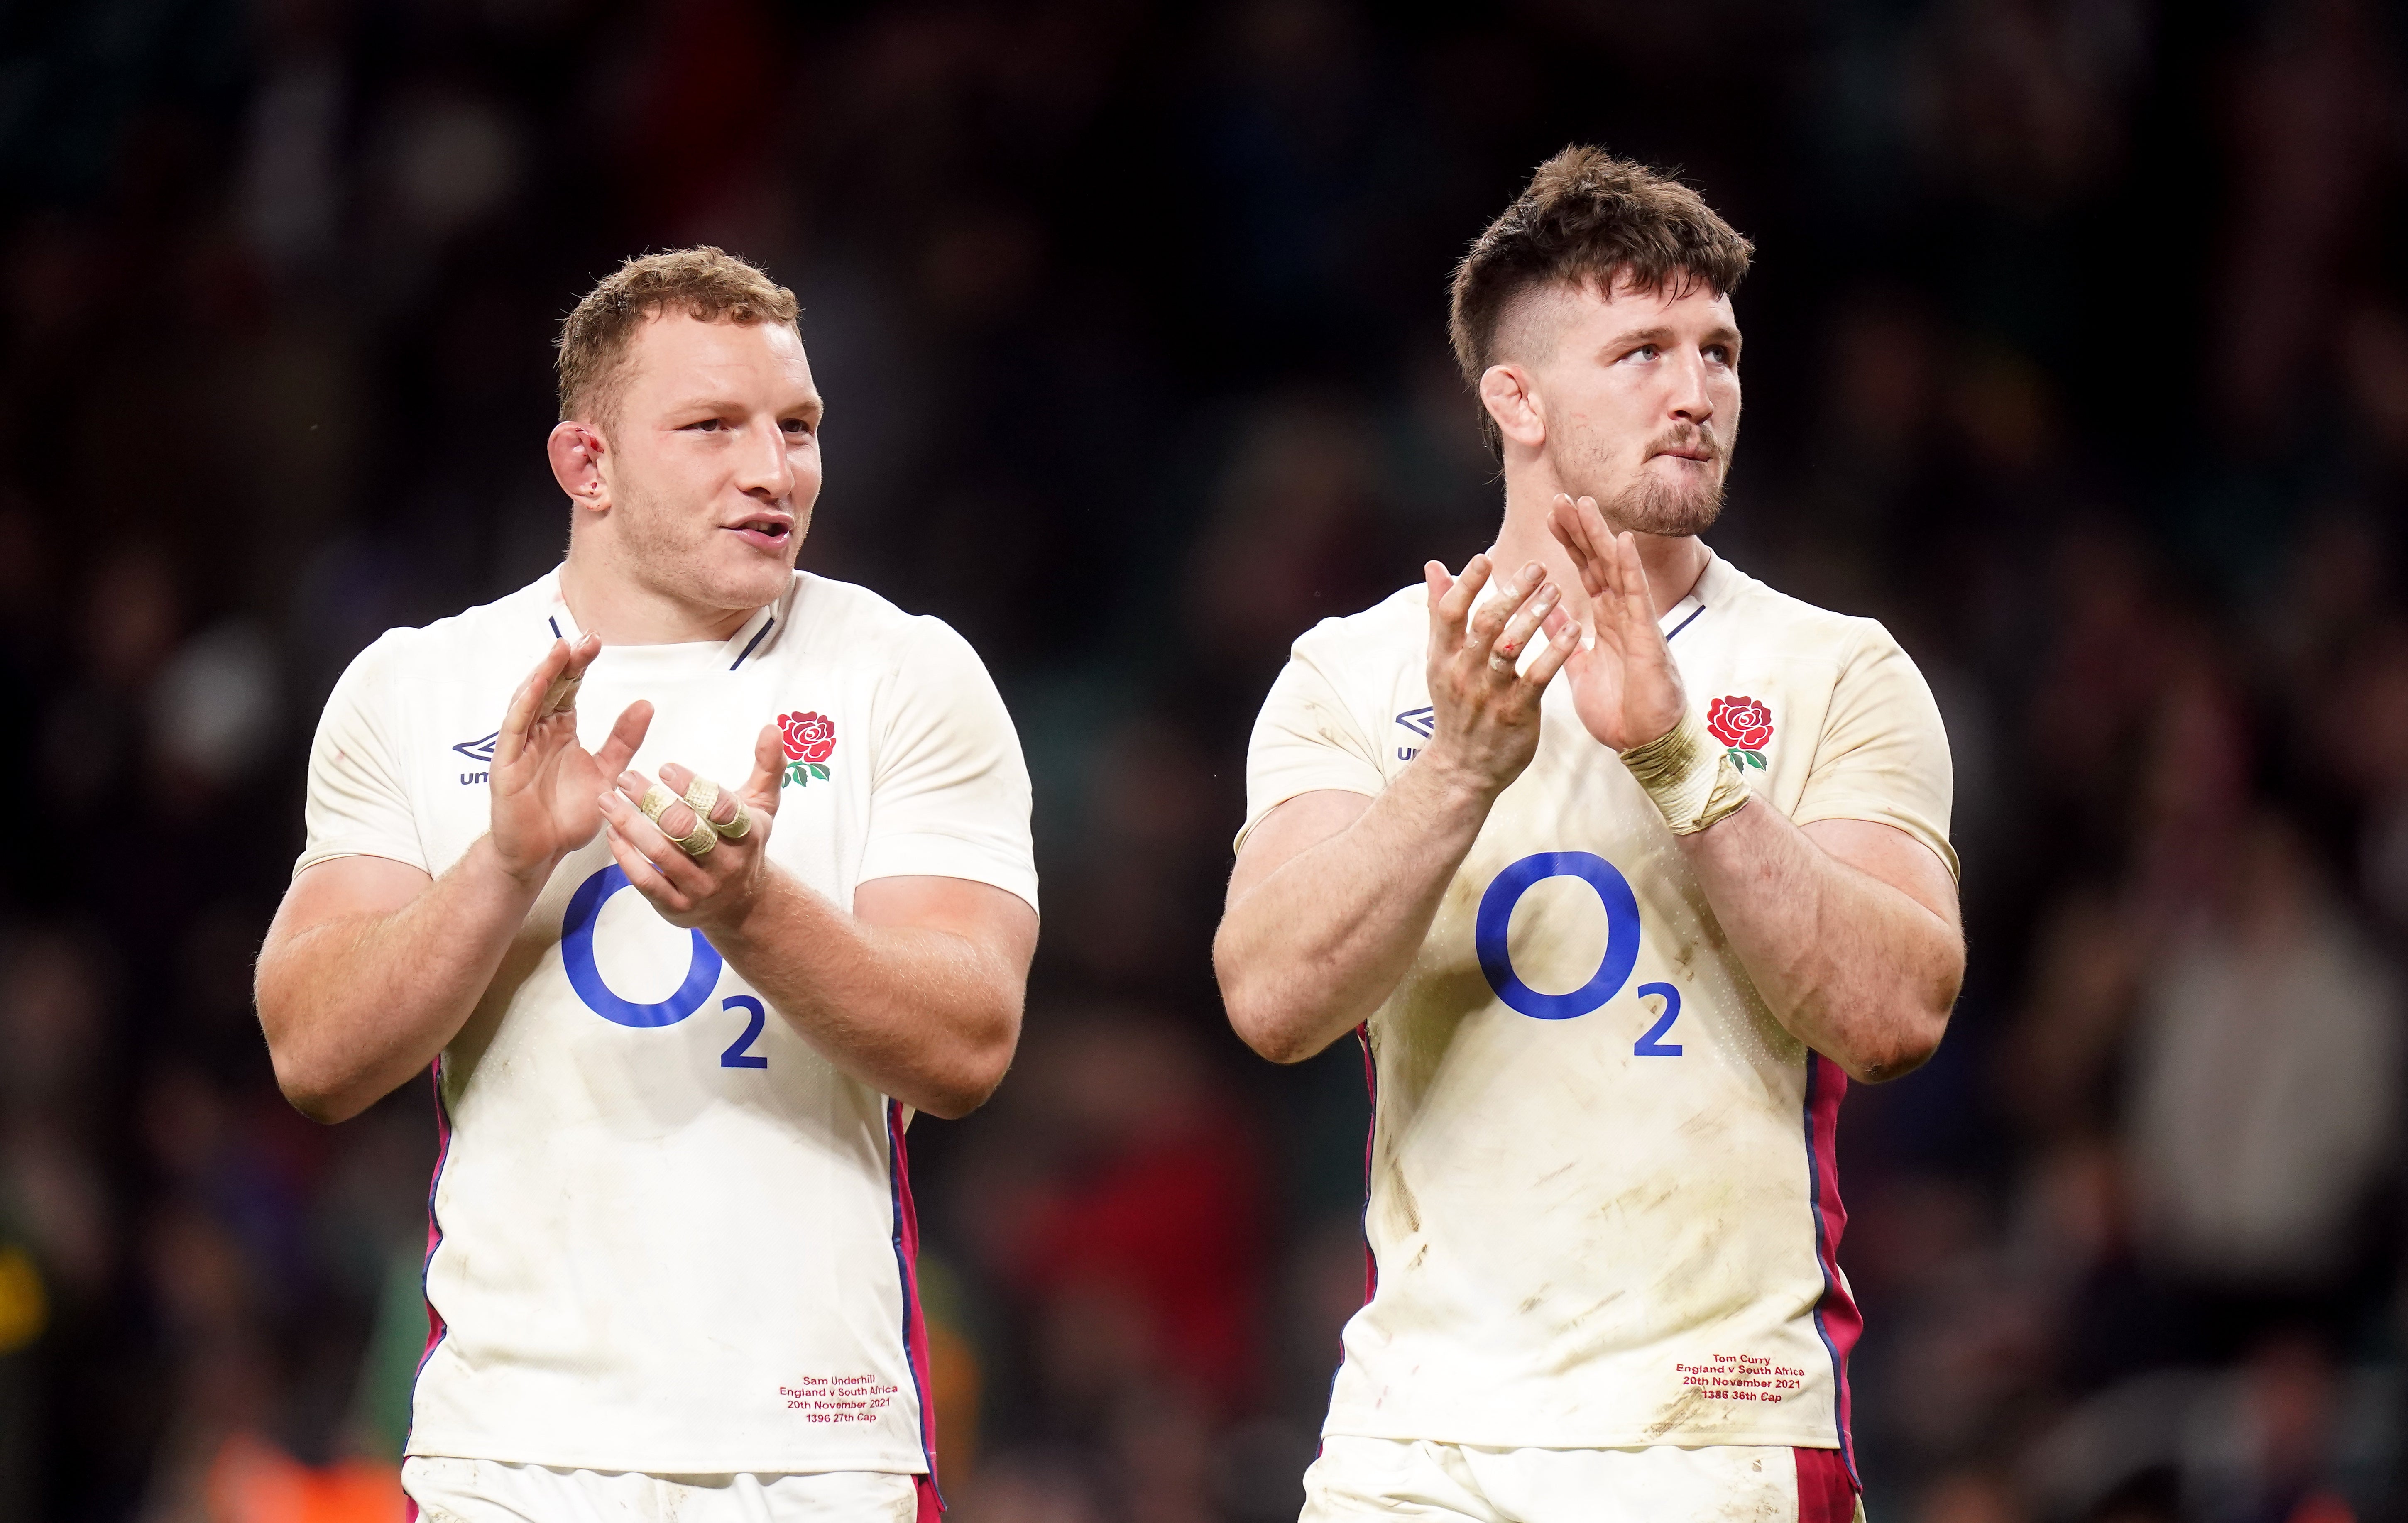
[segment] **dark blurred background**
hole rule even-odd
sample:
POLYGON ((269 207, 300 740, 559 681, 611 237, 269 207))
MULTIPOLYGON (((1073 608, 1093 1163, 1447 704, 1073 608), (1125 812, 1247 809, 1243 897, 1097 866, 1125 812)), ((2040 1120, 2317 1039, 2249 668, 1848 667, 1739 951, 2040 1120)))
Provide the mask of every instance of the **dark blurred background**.
POLYGON ((1928 1069, 1846 1105, 1847 1265, 1867 1309, 1857 1420, 1872 1515, 1885 1523, 2329 1523, 2403 1516, 2402 953, 2408 947, 2408 619, 2399 540, 2408 480, 2408 114, 2401 14, 2366 0, 1697 0, 1692 5, 987 2, 792 7, 745 0, 75 0, 0 6, 0 787, 17 804, 0 909, 0 1519, 313 1523, 394 1516, 434 1130, 423 1085, 333 1131, 279 1100, 250 1004, 250 963, 299 844, 303 750, 332 678, 375 634, 499 595, 556 562, 567 515, 543 464, 553 326, 589 284, 630 251, 711 240, 792 284, 829 411, 826 491, 803 561, 962 628, 1011 701, 1034 773, 1047 920, 1019 1065, 984 1113, 915 1128, 947 1487, 964 1523, 1246 1523, 1293 1517, 1344 1318, 1360 1299, 1361 1073, 1350 1046, 1291 1071, 1253 1060, 1224 1026, 1207 962, 1254 710, 1296 633, 1486 545, 1502 498, 1442 339, 1450 263, 1548 152, 1580 138, 1684 171, 1761 250, 1738 306, 1750 336, 1748 434, 1717 548, 1787 591, 1889 622, 1932 681, 1955 744, 1971 973, 1951 1038, 1928 1069))

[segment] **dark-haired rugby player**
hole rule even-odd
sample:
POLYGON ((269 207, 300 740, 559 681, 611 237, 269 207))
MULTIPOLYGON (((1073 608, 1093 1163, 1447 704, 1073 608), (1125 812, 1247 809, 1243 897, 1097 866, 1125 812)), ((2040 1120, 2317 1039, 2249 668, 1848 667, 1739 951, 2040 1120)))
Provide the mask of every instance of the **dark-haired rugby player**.
POLYGON ((1923 1062, 1941 1039, 1962 974, 1946 737, 1917 669, 1879 624, 1816 609, 1753 579, 1707 548, 1738 430, 1741 338, 1731 299, 1752 249, 1690 189, 1587 147, 1553 158, 1465 257, 1454 280, 1453 343, 1503 457, 1506 505, 1493 550, 1299 638, 1252 737, 1248 811, 1215 957, 1231 1020, 1258 1052, 1292 1062, 1359 1030, 1377 1085, 1367 1223, 1375 1287, 1350 1324, 1304 1516, 1530 1523, 1850 1518, 1857 1510, 1845 1363, 1859 1317, 1842 1271, 1833 1125, 1847 1079, 1887 1079, 1923 1062))

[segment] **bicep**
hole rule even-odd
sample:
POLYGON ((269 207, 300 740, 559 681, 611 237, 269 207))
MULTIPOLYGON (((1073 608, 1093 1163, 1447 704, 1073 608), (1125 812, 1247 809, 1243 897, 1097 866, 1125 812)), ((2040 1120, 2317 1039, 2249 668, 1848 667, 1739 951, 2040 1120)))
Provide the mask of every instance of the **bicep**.
POLYGON ((865 925, 887 929, 916 929, 945 932, 967 940, 1025 975, 1033 956, 1040 921, 1036 908, 1019 894, 989 883, 965 878, 926 875, 901 875, 865 880, 854 889, 853 915, 865 925))
POLYGON ((1228 890, 1227 904, 1233 905, 1290 861, 1348 829, 1371 806, 1373 796, 1350 790, 1323 789, 1301 793, 1271 808, 1247 833, 1239 849, 1228 890))
POLYGON ((341 919, 390 915, 405 907, 433 884, 431 875, 416 865, 373 855, 361 854, 327 859, 302 869, 288 888, 267 936, 267 949, 316 927, 341 919))
POLYGON ((1800 826, 1802 833, 1821 851, 1902 893, 1939 918, 1952 932, 1961 935, 1957 884, 1947 863, 1918 834, 1885 822, 1854 818, 1824 818, 1800 826))

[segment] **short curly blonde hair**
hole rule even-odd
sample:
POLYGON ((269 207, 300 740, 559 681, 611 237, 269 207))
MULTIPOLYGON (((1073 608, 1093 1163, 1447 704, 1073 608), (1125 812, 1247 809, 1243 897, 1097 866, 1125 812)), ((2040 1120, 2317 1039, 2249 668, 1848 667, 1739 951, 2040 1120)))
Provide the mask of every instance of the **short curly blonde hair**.
POLYGON ((646 320, 666 311, 681 312, 702 321, 752 324, 774 322, 798 329, 799 306, 795 295, 753 263, 710 245, 632 257, 588 292, 565 320, 558 339, 556 363, 560 420, 608 421, 614 407, 634 334, 646 320))

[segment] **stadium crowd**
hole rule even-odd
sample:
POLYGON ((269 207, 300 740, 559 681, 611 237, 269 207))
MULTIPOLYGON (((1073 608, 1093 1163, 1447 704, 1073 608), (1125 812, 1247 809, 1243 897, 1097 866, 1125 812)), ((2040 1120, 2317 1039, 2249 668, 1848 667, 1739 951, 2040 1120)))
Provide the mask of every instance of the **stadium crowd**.
POLYGON ((1971 973, 1949 1040, 1926 1071, 1849 1097, 1842 1128, 1848 1268, 1869 1316, 1853 1378, 1871 1516, 1924 1523, 2316 1523, 2403 1516, 2408 1374, 2402 1103, 2408 1060, 2408 29, 2373 0, 1999 0, 1390 7, 1320 0, 1190 5, 992 0, 789 7, 745 0, 94 0, 0 21, 0 769, 20 807, 0 902, 0 1518, 230 1523, 388 1516, 418 1350, 432 1109, 422 1085, 337 1130, 312 1127, 278 1097, 251 1004, 250 963, 300 839, 300 762, 326 689, 369 639, 528 581, 560 554, 566 513, 543 464, 552 330, 573 297, 628 251, 708 240, 756 258, 796 291, 828 417, 828 487, 802 562, 953 621, 996 671, 1030 757, 1047 914, 1019 1062, 985 1112, 914 1129, 945 1488, 965 1523, 1244 1523, 1293 1516, 1343 1320, 1362 1297, 1360 1056, 1270 1069, 1228 1034, 1208 968, 1254 707, 1297 633, 1485 545, 1499 495, 1441 333, 1449 263, 1536 161, 1575 136, 1683 168, 1760 249, 1740 306, 1755 402, 1718 550, 1792 592, 1887 622, 1934 683, 1953 738, 1971 973))

